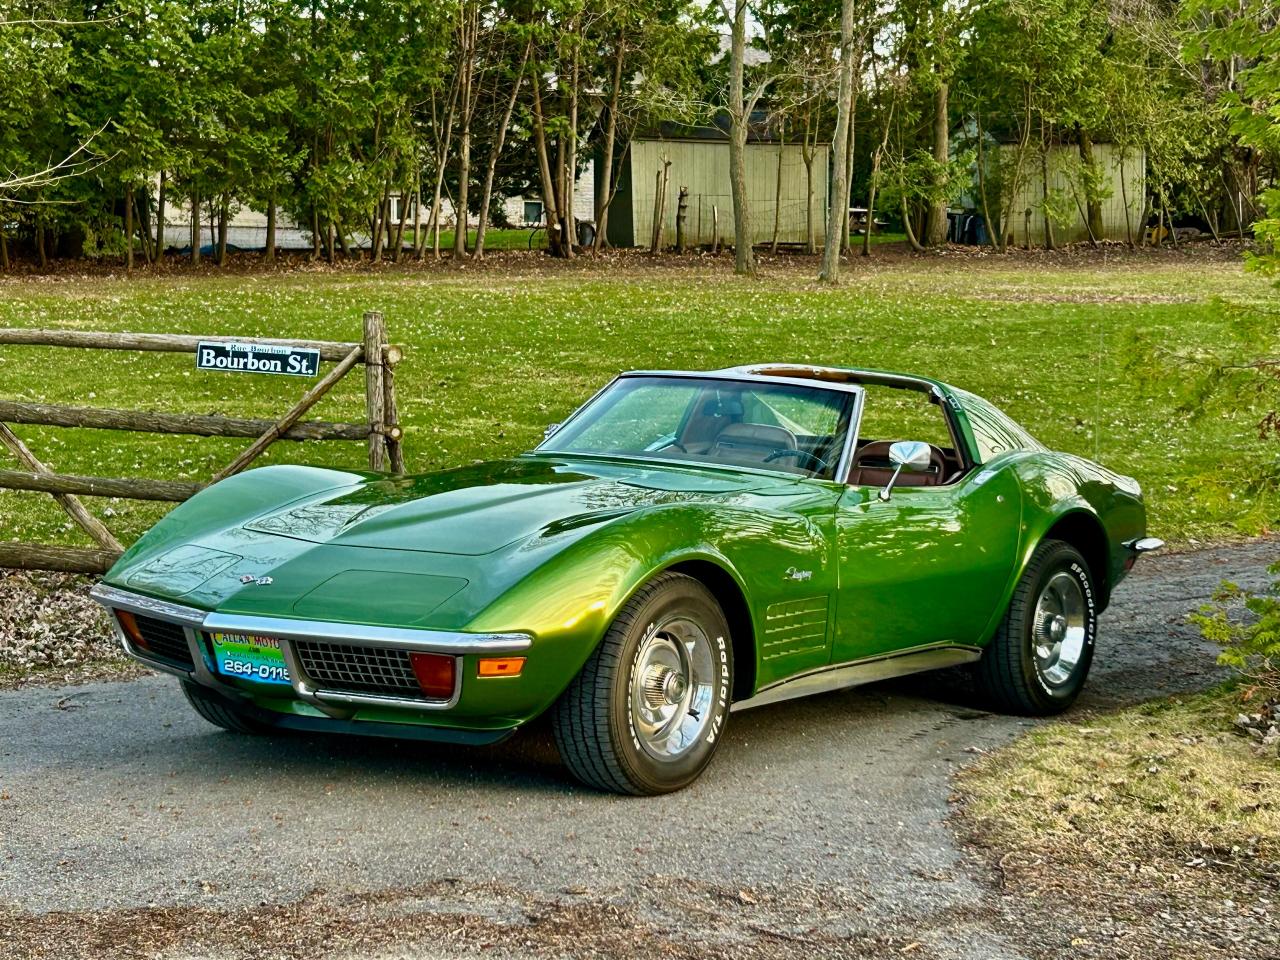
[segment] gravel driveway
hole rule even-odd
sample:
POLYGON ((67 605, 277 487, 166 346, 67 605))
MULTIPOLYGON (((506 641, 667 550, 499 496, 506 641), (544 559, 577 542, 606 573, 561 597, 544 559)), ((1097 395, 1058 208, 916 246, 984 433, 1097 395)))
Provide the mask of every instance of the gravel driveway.
MULTIPOLYGON (((546 729, 533 729, 496 748, 468 749, 351 738, 243 738, 217 731, 190 712, 172 679, 0 691, 0 939, 9 957, 148 956, 376 957, 541 956, 877 956, 1015 958, 1024 954, 995 932, 991 890, 946 825, 951 774, 976 753, 1004 744, 1028 723, 976 709, 957 675, 939 673, 737 714, 715 763, 695 786, 672 796, 638 801, 579 789, 559 765, 546 729)), ((1145 560, 1120 590, 1102 621, 1100 649, 1082 707, 1105 708, 1204 685, 1214 677, 1213 654, 1183 622, 1223 577, 1260 587, 1280 545, 1264 542, 1145 560)))

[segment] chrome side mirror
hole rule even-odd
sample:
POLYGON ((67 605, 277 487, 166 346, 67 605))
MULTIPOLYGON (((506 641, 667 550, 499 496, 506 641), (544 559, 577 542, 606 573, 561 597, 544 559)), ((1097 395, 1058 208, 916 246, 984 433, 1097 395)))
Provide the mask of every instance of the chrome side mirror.
POLYGON ((559 429, 562 424, 560 423, 553 423, 546 426, 544 430, 543 437, 544 441, 548 439, 559 429))
POLYGON ((895 470, 886 486, 881 490, 878 496, 881 501, 890 501, 891 493, 900 473, 904 470, 911 472, 922 472, 928 469, 932 462, 932 450, 929 444, 918 441, 899 441, 890 445, 889 459, 895 470))

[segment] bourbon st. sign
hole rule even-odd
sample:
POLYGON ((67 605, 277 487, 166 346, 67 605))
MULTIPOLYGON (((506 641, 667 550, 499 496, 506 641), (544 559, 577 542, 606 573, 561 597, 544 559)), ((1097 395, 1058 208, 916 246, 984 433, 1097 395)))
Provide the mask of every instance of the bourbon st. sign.
POLYGON ((316 349, 248 343, 213 341, 200 341, 196 353, 196 365, 197 369, 230 372, 245 372, 314 377, 318 374, 321 353, 316 349))

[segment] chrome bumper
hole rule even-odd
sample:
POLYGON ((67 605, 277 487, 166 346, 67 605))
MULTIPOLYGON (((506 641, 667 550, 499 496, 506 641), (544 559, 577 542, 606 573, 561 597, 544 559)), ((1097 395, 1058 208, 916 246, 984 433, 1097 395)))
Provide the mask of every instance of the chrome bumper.
POLYGON ((99 584, 92 588, 90 596, 109 611, 122 610, 181 625, 194 667, 190 670, 157 660, 136 649, 112 613, 111 624, 126 654, 147 666, 210 687, 226 695, 249 697, 244 690, 226 681, 211 669, 200 635, 202 631, 264 636, 278 639, 294 693, 300 698, 333 718, 348 718, 360 707, 386 707, 417 710, 446 710, 456 705, 461 692, 463 670, 457 665, 453 693, 448 700, 424 700, 326 689, 314 682, 304 671, 293 641, 302 639, 450 655, 515 653, 528 649, 533 639, 527 634, 485 634, 333 623, 280 618, 212 613, 99 584))

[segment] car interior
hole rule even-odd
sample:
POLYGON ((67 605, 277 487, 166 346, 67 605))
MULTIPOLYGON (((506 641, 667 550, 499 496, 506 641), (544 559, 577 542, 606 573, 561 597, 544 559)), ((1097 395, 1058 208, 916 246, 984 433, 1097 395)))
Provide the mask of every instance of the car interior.
POLYGON ((839 442, 845 434, 847 416, 841 419, 837 429, 831 433, 809 434, 775 422, 755 422, 764 419, 779 420, 778 413, 746 390, 706 390, 698 399, 686 419, 679 437, 671 441, 671 445, 686 455, 716 462, 781 470, 807 476, 832 474, 840 456, 839 442))

